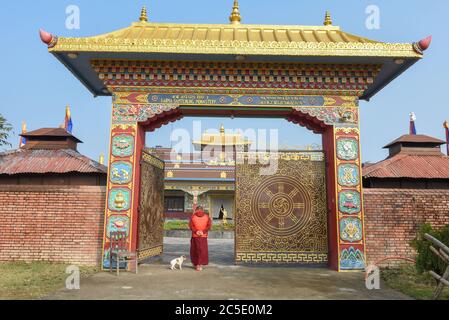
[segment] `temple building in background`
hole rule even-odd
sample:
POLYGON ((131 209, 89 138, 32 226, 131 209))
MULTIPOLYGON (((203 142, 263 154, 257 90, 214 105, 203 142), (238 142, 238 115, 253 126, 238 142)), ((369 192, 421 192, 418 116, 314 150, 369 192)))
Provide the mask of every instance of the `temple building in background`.
POLYGON ((221 205, 227 210, 229 220, 234 218, 235 196, 235 167, 236 153, 242 151, 248 151, 252 142, 244 138, 242 134, 236 133, 226 133, 223 125, 218 133, 203 133, 201 140, 192 142, 195 152, 179 154, 170 148, 158 147, 152 148, 148 151, 153 153, 165 162, 165 206, 166 218, 177 219, 188 219, 192 213, 194 206, 202 206, 214 219, 218 219, 221 205))

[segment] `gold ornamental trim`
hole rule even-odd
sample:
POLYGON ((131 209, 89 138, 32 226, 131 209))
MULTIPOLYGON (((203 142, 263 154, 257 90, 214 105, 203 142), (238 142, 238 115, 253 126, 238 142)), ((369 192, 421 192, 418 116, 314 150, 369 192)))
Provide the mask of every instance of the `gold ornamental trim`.
POLYGON ((283 151, 279 152, 259 151, 261 152, 236 152, 236 159, 237 163, 241 163, 243 161, 254 161, 261 160, 265 161, 270 160, 296 161, 304 161, 321 162, 325 160, 325 156, 324 152, 320 151, 307 151, 291 152, 287 152, 283 151))
POLYGON ((413 44, 391 43, 333 42, 303 42, 273 41, 200 40, 142 39, 92 38, 59 38, 56 47, 49 48, 49 52, 103 52, 126 53, 165 53, 194 54, 218 54, 241 55, 274 55, 297 56, 319 56, 364 57, 387 57, 422 58, 421 54, 416 53, 413 48, 413 44))
POLYGON ((165 162, 160 159, 152 155, 145 152, 143 152, 142 156, 142 160, 147 163, 156 167, 163 170, 165 169, 165 162))
POLYGON ((141 250, 138 251, 138 260, 141 261, 151 257, 157 256, 163 253, 163 246, 157 246, 157 247, 141 250))
POLYGON ((236 254, 236 261, 243 263, 276 263, 283 264, 290 263, 313 264, 324 264, 328 262, 328 254, 322 253, 266 253, 240 252, 236 254))

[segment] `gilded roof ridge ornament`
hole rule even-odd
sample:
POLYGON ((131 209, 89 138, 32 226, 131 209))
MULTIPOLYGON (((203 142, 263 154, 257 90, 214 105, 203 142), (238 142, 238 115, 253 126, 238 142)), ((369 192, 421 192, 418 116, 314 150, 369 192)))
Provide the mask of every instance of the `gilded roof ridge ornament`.
POLYGON ((326 11, 324 23, 324 26, 332 26, 333 22, 332 21, 331 15, 329 11, 326 11))
POLYGON ((232 11, 231 15, 229 19, 230 19, 231 24, 236 24, 234 25, 240 24, 242 19, 240 13, 239 9, 239 5, 238 0, 234 0, 233 10, 232 11))
POLYGON ((140 22, 148 22, 148 19, 146 6, 143 6, 141 11, 140 18, 139 17, 140 22))

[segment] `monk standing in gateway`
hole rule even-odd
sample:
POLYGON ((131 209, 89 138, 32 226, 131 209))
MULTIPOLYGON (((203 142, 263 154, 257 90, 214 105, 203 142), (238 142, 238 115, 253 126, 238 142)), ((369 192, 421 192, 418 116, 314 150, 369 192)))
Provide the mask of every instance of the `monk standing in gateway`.
POLYGON ((212 221, 209 216, 204 212, 203 207, 199 206, 195 211, 190 220, 189 226, 192 231, 191 247, 190 251, 190 255, 192 263, 195 267, 197 271, 202 271, 202 266, 205 266, 209 264, 208 249, 208 232, 211 228, 212 224, 212 221))

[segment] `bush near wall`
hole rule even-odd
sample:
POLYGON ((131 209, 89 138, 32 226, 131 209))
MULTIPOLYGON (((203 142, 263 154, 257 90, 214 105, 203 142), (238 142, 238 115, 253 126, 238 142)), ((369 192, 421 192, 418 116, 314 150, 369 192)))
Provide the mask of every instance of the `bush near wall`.
POLYGON ((435 229, 429 224, 425 224, 420 227, 418 236, 410 243, 417 251, 416 264, 416 268, 418 272, 422 274, 426 271, 433 271, 440 275, 444 274, 444 273, 448 265, 434 253, 430 249, 431 243, 423 237, 427 233, 434 237, 449 247, 449 225, 439 229, 435 229))

